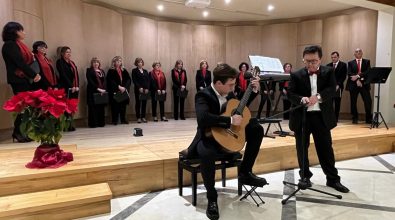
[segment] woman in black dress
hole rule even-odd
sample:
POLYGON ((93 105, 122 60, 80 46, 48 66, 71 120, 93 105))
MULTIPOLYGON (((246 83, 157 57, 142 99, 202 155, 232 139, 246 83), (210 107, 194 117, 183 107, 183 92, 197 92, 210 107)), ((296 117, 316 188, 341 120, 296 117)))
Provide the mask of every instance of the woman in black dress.
POLYGON ((47 44, 43 41, 36 41, 33 45, 33 51, 35 59, 37 60, 40 71, 39 75, 40 73, 41 78, 40 82, 36 84, 36 89, 48 90, 48 88, 53 88, 53 89, 58 87, 58 76, 56 75, 52 61, 46 57, 47 49, 47 44))
POLYGON ((161 121, 168 121, 165 116, 164 104, 165 100, 159 100, 158 96, 166 97, 167 93, 166 92, 166 79, 165 75, 161 69, 161 63, 157 61, 152 64, 153 69, 150 73, 151 81, 151 89, 152 111, 152 115, 155 122, 157 122, 158 121, 156 108, 157 106, 157 102, 159 102, 160 109, 160 113, 161 121))
POLYGON ((107 78, 107 90, 108 90, 111 109, 112 115, 112 121, 113 125, 117 125, 120 118, 121 124, 128 124, 126 117, 126 106, 129 104, 130 100, 129 98, 126 100, 118 102, 114 98, 114 93, 129 93, 130 88, 131 84, 131 79, 129 74, 122 64, 122 58, 119 56, 117 56, 112 59, 112 67, 108 70, 106 80, 107 78))
POLYGON ((105 72, 101 68, 101 64, 99 59, 94 56, 91 60, 91 65, 89 69, 88 67, 86 71, 87 85, 87 93, 88 115, 88 125, 90 128, 101 127, 105 127, 105 108, 106 104, 96 104, 94 101, 94 94, 100 94, 102 95, 106 93, 105 76, 105 72))
POLYGON ((171 71, 172 80, 173 84, 172 88, 173 92, 174 110, 174 120, 178 120, 179 115, 181 120, 185 120, 184 109, 185 97, 181 95, 186 89, 187 80, 187 76, 186 71, 183 67, 183 61, 181 60, 177 60, 174 67, 171 71))
POLYGON ((146 116, 146 107, 148 94, 150 90, 150 86, 151 82, 149 74, 147 70, 143 68, 144 64, 144 62, 142 58, 136 58, 134 64, 137 67, 132 70, 132 78, 134 85, 134 90, 136 103, 135 108, 137 120, 138 124, 142 122, 147 123, 146 116))
MULTIPOLYGON (((6 66, 7 76, 7 82, 11 87, 14 94, 15 95, 21 92, 28 91, 32 89, 32 84, 39 82, 41 79, 40 73, 34 71, 29 65, 33 63, 34 57, 32 53, 26 45, 22 42, 25 38, 25 34, 24 29, 22 25, 16 22, 8 22, 4 27, 2 33, 2 38, 4 42, 2 49, 2 55, 6 66)), ((12 135, 13 141, 24 142, 32 141, 31 139, 21 134, 20 130, 21 118, 21 114, 18 114, 14 122, 14 129, 12 135)))

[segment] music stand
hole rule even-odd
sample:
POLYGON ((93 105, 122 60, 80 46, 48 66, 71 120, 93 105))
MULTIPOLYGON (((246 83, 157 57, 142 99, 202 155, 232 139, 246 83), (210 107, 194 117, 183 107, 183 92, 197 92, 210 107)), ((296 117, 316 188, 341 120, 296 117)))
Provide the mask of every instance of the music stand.
POLYGON ((392 67, 373 67, 367 71, 366 76, 365 84, 378 84, 378 91, 377 96, 374 97, 377 98, 377 108, 376 112, 374 112, 370 129, 379 127, 381 123, 385 123, 384 124, 388 131, 388 129, 389 129, 386 123, 384 118, 381 113, 379 108, 380 104, 380 85, 385 83, 387 80, 390 73, 392 69, 392 67), (379 118, 380 117, 382 121, 380 123, 379 118))

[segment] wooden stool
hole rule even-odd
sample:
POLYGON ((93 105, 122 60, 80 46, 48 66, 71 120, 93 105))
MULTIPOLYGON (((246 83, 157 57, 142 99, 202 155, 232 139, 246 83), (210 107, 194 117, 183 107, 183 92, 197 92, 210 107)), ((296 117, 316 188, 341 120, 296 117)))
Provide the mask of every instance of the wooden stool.
MULTIPOLYGON (((200 166, 200 162, 201 162, 199 158, 187 158, 187 149, 180 152, 179 151, 178 172, 178 179, 179 195, 182 196, 183 194, 183 170, 185 169, 191 173, 192 195, 192 206, 196 206, 197 182, 197 173, 201 172, 200 166)), ((222 154, 217 155, 216 161, 215 170, 221 169, 222 186, 225 187, 226 185, 226 168, 237 167, 237 174, 239 174, 239 170, 241 162, 242 155, 238 152, 234 153, 222 154)), ((238 195, 242 195, 242 188, 240 184, 238 184, 238 195)))

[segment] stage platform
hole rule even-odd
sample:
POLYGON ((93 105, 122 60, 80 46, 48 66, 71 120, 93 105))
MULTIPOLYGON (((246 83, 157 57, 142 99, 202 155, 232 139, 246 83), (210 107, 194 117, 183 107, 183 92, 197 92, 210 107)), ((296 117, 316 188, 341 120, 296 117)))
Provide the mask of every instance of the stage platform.
MULTIPOLYGON (((184 121, 150 122, 143 124, 132 123, 127 125, 108 125, 103 128, 79 128, 74 132, 65 133, 60 143, 63 149, 74 153, 74 161, 59 169, 28 169, 23 166, 31 160, 37 143, 12 143, 10 139, 0 143, 0 197, 87 185, 102 183, 108 183, 114 197, 148 191, 160 190, 177 186, 177 170, 178 152, 186 148, 192 140, 195 134, 197 125, 195 119, 188 119, 184 121), (137 127, 143 129, 144 137, 133 137, 132 130, 137 127)), ((383 127, 376 129, 369 129, 369 125, 363 124, 353 125, 347 121, 338 125, 332 132, 336 160, 341 160, 391 152, 394 152, 395 134, 395 127, 393 126, 388 130, 383 127)), ((298 167, 293 137, 264 138, 259 154, 253 170, 258 174, 298 167)), ((318 163, 314 147, 310 146, 310 157, 311 165, 318 163)), ((235 177, 237 171, 233 168, 228 171, 228 178, 235 177)), ((189 174, 185 173, 185 185, 190 182, 189 174)), ((282 122, 283 129, 288 130, 287 122, 282 122)), ((269 134, 277 129, 272 124, 269 134)), ((265 129, 268 125, 263 125, 265 129)))

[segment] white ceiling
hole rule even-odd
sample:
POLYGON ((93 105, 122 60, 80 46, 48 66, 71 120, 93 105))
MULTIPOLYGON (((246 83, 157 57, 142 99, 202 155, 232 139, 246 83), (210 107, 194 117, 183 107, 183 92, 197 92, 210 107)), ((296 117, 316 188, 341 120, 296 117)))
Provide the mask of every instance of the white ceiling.
POLYGON ((186 7, 183 0, 88 0, 88 2, 113 6, 134 12, 146 14, 153 16, 181 19, 192 20, 219 21, 252 21, 293 18, 323 14, 355 7, 355 5, 346 4, 336 0, 231 0, 230 4, 225 4, 225 0, 212 0, 208 9, 199 9, 186 7), (209 16, 205 18, 201 15, 203 10, 209 11, 209 16), (267 11, 267 7, 271 3, 275 8, 272 12, 267 11), (161 12, 156 9, 159 4, 164 5, 164 10, 161 12))

